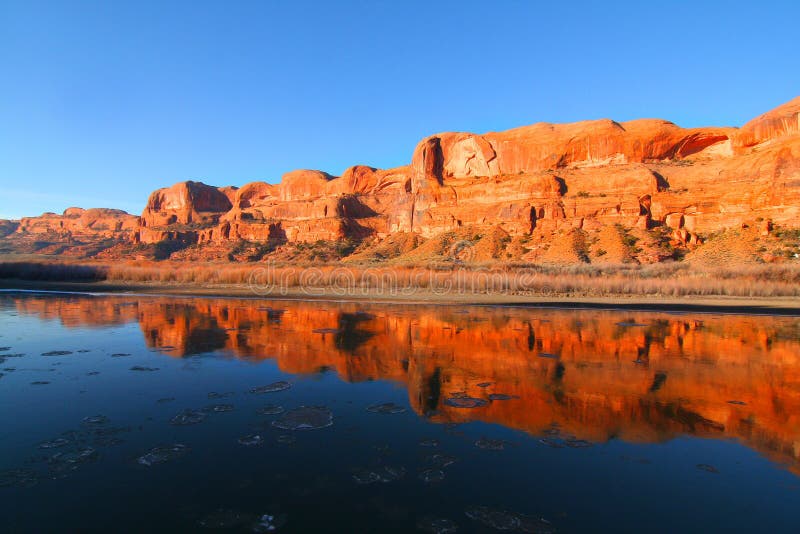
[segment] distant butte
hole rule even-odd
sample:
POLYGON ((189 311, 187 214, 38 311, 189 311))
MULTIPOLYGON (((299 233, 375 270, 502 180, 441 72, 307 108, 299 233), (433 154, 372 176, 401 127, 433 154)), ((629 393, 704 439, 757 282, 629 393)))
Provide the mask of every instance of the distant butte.
POLYGON ((665 120, 645 119, 619 123, 607 119, 566 124, 541 123, 483 135, 447 132, 425 138, 415 148, 410 165, 384 170, 358 165, 336 177, 317 170, 297 170, 285 174, 279 184, 256 182, 237 187, 214 187, 199 182, 185 181, 153 192, 140 218, 118 210, 69 208, 61 215, 49 213, 16 221, 0 221, 0 244, 3 250, 104 258, 242 259, 235 251, 252 250, 246 259, 263 259, 299 244, 348 243, 341 254, 355 261, 423 261, 445 256, 448 245, 463 239, 475 246, 470 260, 529 262, 655 262, 687 255, 702 257, 709 238, 736 234, 739 238, 723 242, 744 261, 777 261, 781 257, 760 242, 778 229, 800 228, 800 96, 740 127, 682 128, 665 120))

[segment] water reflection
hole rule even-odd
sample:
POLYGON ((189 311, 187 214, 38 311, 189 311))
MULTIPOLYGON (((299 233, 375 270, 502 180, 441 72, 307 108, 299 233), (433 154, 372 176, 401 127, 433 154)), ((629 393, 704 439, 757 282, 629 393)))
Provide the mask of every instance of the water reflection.
POLYGON ((381 305, 345 303, 261 302, 231 299, 101 298, 84 297, 54 298, 22 297, 13 299, 17 312, 60 321, 68 327, 99 327, 137 321, 148 346, 174 359, 213 351, 252 361, 273 359, 284 372, 309 374, 332 368, 345 381, 389 380, 405 384, 411 407, 421 416, 442 424, 478 420, 525 431, 559 446, 567 443, 558 436, 567 436, 575 444, 606 441, 614 438, 643 443, 661 442, 683 435, 717 438, 735 438, 800 475, 800 320, 794 318, 627 312, 381 305))

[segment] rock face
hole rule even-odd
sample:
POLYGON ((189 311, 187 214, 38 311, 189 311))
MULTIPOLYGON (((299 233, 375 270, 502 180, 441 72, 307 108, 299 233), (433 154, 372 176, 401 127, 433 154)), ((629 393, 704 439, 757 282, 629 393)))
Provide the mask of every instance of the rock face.
MULTIPOLYGON (((278 244, 346 240, 384 240, 397 233, 413 234, 427 240, 452 231, 486 235, 497 231, 521 242, 503 257, 534 262, 556 256, 560 241, 585 243, 588 252, 596 242, 614 246, 616 231, 624 242, 631 231, 639 241, 665 238, 673 247, 694 248, 712 233, 765 221, 793 229, 800 225, 800 97, 746 123, 742 128, 683 128, 664 120, 644 119, 620 123, 607 119, 566 124, 539 123, 502 132, 437 134, 422 140, 412 154, 410 166, 384 170, 363 166, 350 167, 339 178, 314 169, 288 172, 277 185, 254 181, 241 187, 218 188, 197 182, 182 182, 152 193, 138 223, 132 217, 108 210, 67 210, 63 216, 50 215, 22 220, 13 235, 53 232, 70 235, 89 232, 142 244, 169 242, 218 246, 243 241, 278 244)), ((605 256, 657 262, 661 255, 618 253, 605 256)))
POLYGON ((26 217, 18 221, 0 221, 0 236, 3 240, 0 244, 14 251, 64 254, 78 256, 90 256, 107 247, 121 241, 132 241, 139 231, 139 217, 127 213, 121 210, 101 208, 85 209, 72 207, 65 210, 62 214, 46 213, 38 217, 26 217))
POLYGON ((176 184, 170 187, 157 190, 151 194, 141 217, 141 228, 137 238, 144 243, 153 243, 168 239, 184 239, 197 240, 197 234, 194 229, 217 223, 221 215, 230 210, 232 206, 230 196, 235 196, 236 188, 218 188, 198 182, 189 181, 176 184))
POLYGON ((800 133, 800 96, 752 120, 743 126, 736 136, 736 147, 745 148, 753 146, 786 136, 800 133))
POLYGON ((4 237, 16 231, 19 226, 19 221, 4 220, 0 220, 0 237, 4 237))
POLYGON ((22 218, 16 231, 20 233, 39 234, 53 233, 78 237, 115 237, 122 233, 132 233, 138 229, 139 218, 120 210, 101 208, 85 209, 73 207, 67 209, 60 215, 52 213, 46 213, 39 217, 22 218))

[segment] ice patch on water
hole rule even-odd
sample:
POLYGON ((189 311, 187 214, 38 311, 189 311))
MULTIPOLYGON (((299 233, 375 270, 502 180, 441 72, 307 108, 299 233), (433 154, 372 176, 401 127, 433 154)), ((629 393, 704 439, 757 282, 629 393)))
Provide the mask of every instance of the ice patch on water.
POLYGON ((227 398, 234 395, 234 392, 226 392, 222 393, 216 392, 209 392, 206 396, 210 399, 220 399, 227 398))
POLYGON ((204 421, 207 417, 204 412, 196 410, 187 409, 176 415, 170 420, 170 424, 177 426, 184 426, 198 424, 204 421))
POLYGON ((488 405, 488 401, 484 399, 469 397, 464 396, 464 397, 459 396, 457 397, 451 397, 444 400, 444 404, 451 407, 468 409, 475 408, 484 407, 488 405))
POLYGON ((427 469, 420 472, 418 476, 420 480, 427 484, 437 483, 443 481, 445 477, 445 473, 440 469, 427 469))
POLYGON ((252 528, 252 531, 257 533, 270 532, 276 531, 278 527, 279 522, 273 515, 265 514, 257 519, 252 528))
POLYGON ((458 458, 445 454, 433 454, 427 458, 427 462, 436 467, 441 468, 445 468, 453 464, 458 461, 458 458))
POLYGON ((174 460, 183 456, 191 449, 185 445, 177 443, 175 444, 155 447, 137 459, 137 463, 148 467, 174 460))
POLYGON ((287 434, 280 434, 275 438, 276 443, 283 445, 290 445, 294 444, 297 440, 295 436, 287 434))
POLYGON ((109 418, 103 415, 96 415, 92 416, 88 416, 83 419, 83 423, 88 426, 98 426, 107 424, 110 421, 109 418))
POLYGON ((254 520, 251 515, 228 509, 219 509, 208 514, 199 520, 198 523, 201 527, 209 529, 233 529, 244 525, 254 520))
POLYGON ((283 391, 291 388, 291 383, 284 381, 277 381, 267 385, 255 387, 248 391, 253 394, 258 394, 271 393, 283 391))
POLYGON ((270 415, 279 415, 285 411, 284 407, 279 405, 267 404, 257 409, 256 414, 269 416, 270 415))
POLYGON ((519 399, 519 397, 515 395, 504 394, 500 393, 493 393, 488 395, 488 399, 491 401, 503 401, 508 400, 519 399))
POLYGON ((207 413, 223 413, 232 411, 236 408, 231 404, 217 404, 215 405, 211 405, 204 408, 203 407, 203 411, 207 413))
POLYGON ((709 464, 697 464, 696 467, 697 469, 714 474, 718 474, 719 473, 718 469, 713 466, 709 464))
POLYGON ((251 447, 255 446, 259 446, 263 444, 263 438, 257 434, 252 434, 254 435, 249 435, 238 438, 238 443, 241 445, 251 447))
POLYGON ((303 406, 287 411, 281 418, 272 422, 272 425, 283 430, 314 430, 329 427, 333 425, 333 414, 329 409, 323 406, 303 406))
POLYGON ((41 449, 46 449, 59 448, 67 445, 71 443, 71 441, 65 438, 57 438, 47 441, 40 443, 38 447, 41 449))
POLYGON ((454 521, 445 518, 423 517, 417 523, 417 529, 434 534, 448 534, 456 532, 458 530, 458 526, 454 521))
POLYGON ((385 414, 397 414, 406 412, 408 410, 404 407, 391 402, 386 403, 382 403, 374 404, 368 407, 367 411, 374 413, 385 414))
POLYGON ((486 437, 482 437, 474 443, 476 447, 481 449, 488 450, 504 450, 507 443, 506 441, 499 439, 495 439, 486 437))
POLYGON ((399 480, 405 477, 406 473, 406 469, 402 467, 383 466, 378 468, 370 470, 366 469, 361 469, 354 471, 353 478, 358 484, 365 485, 379 482, 382 483, 387 483, 399 480))
POLYGON ((84 447, 73 451, 60 452, 53 455, 47 460, 51 473, 57 478, 65 475, 80 468, 84 464, 95 461, 100 456, 93 447, 84 447))
POLYGON ((12 469, 0 470, 0 487, 16 487, 29 488, 35 486, 38 482, 38 475, 33 470, 22 468, 12 469))
POLYGON ((490 508, 486 506, 476 506, 467 509, 464 514, 469 518, 495 530, 524 532, 528 533, 543 534, 550 534, 555 532, 553 525, 544 519, 527 516, 508 511, 490 508))

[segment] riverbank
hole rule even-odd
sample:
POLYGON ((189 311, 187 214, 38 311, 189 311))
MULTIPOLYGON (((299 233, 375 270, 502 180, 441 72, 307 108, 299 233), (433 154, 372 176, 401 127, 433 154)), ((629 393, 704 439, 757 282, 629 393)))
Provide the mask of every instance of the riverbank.
POLYGON ((522 294, 447 292, 424 290, 405 291, 341 290, 330 288, 290 288, 268 292, 243 284, 197 285, 153 282, 147 283, 36 281, 5 279, 0 281, 0 290, 15 291, 70 292, 100 294, 190 297, 227 297, 266 300, 363 301, 373 303, 393 303, 439 305, 517 306, 550 308, 642 310, 649 311, 783 315, 800 317, 800 299, 792 297, 684 296, 680 297, 619 295, 614 296, 566 295, 538 294, 533 292, 522 294))

